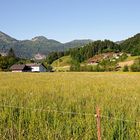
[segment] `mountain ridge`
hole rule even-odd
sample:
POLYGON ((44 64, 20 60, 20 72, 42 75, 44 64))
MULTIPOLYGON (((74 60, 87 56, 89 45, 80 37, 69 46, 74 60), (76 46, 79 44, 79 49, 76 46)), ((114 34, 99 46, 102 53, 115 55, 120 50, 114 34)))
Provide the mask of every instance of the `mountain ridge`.
MULTIPOLYGON (((71 48, 81 47, 95 41, 88 39, 78 40, 78 39, 70 41, 71 42, 62 43, 58 41, 53 39, 49 39, 43 36, 37 36, 33 38, 30 40, 18 40, 0 31, 0 53, 7 53, 11 47, 12 48, 13 48, 17 57, 24 58, 34 58, 37 54, 45 56, 47 56, 49 53, 59 51, 59 52, 68 50, 71 48)), ((120 41, 114 42, 114 43, 119 45, 121 50, 127 53, 131 53, 133 55, 140 55, 140 33, 137 33, 137 34, 127 39, 120 41)))
POLYGON ((8 43, 11 41, 12 42, 18 41, 16 39, 8 35, 1 31, 0 32, 0 40, 2 40, 8 43))
POLYGON ((38 36, 34 37, 30 40, 18 40, 0 31, 0 53, 4 53, 8 52, 9 49, 12 48, 14 49, 15 53, 18 57, 25 58, 33 58, 36 54, 47 55, 51 52, 56 51, 64 51, 70 49, 68 48, 79 47, 85 45, 90 42, 89 39, 85 40, 74 40, 66 43, 62 43, 58 41, 53 39, 49 39, 44 36, 38 36))

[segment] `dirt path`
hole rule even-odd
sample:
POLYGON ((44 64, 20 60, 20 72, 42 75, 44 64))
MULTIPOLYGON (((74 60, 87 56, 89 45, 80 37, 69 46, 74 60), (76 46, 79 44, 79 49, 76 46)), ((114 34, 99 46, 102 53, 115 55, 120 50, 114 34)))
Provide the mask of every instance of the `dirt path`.
POLYGON ((119 66, 124 67, 125 65, 130 66, 134 63, 134 60, 129 60, 131 61, 121 62, 120 61, 119 66))

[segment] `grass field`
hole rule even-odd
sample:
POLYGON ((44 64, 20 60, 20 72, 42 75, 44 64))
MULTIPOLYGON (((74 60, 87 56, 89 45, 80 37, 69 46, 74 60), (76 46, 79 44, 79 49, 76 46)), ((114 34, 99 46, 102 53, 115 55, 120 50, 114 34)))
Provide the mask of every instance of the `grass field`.
POLYGON ((96 114, 96 106, 100 107, 101 111, 101 126, 102 140, 140 140, 140 73, 0 73, 0 139, 3 140, 40 140, 82 140, 96 140, 97 136, 96 119, 94 114, 96 114))
POLYGON ((128 58, 124 61, 129 61, 134 60, 140 57, 138 56, 131 56, 127 57, 128 58))

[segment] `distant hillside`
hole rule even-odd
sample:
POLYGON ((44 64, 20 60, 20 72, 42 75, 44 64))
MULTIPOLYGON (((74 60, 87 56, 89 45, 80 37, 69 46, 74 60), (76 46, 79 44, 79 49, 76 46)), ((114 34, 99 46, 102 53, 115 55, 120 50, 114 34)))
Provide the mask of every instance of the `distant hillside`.
POLYGON ((90 40, 79 40, 73 41, 66 43, 62 43, 55 40, 50 39, 46 39, 48 38, 42 36, 34 37, 34 38, 30 40, 26 40, 20 41, 13 38, 9 36, 2 32, 0 32, 0 53, 4 53, 8 52, 9 49, 12 48, 14 49, 15 53, 18 57, 25 58, 32 58, 36 56, 38 54, 42 55, 46 55, 50 53, 50 52, 57 51, 62 51, 70 49, 68 48, 73 48, 83 46, 90 42, 90 40))
POLYGON ((86 45, 83 47, 79 48, 75 48, 70 51, 70 53, 73 59, 77 60, 79 62, 83 62, 83 61, 88 59, 98 54, 100 54, 110 52, 123 52, 133 55, 137 56, 140 55, 140 33, 138 34, 135 35, 135 36, 125 40, 116 42, 113 42, 109 40, 100 41, 102 40, 95 41, 86 45))
POLYGON ((100 54, 108 52, 118 52, 122 51, 120 49, 120 45, 117 44, 109 40, 103 40, 105 41, 97 40, 99 41, 95 41, 84 46, 85 47, 78 48, 74 48, 70 50, 70 54, 72 58, 78 62, 80 62, 80 63, 86 60, 87 60, 92 57, 98 54, 100 54))
POLYGON ((127 39, 121 43, 120 44, 122 50, 128 53, 131 53, 133 55, 140 55, 140 33, 138 34, 137 34, 134 36, 128 39, 127 39))

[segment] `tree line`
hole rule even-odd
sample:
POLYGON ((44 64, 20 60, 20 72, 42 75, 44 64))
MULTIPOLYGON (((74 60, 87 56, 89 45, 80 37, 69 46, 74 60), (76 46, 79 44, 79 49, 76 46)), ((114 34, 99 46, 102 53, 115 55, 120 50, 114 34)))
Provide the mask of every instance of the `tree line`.
POLYGON ((0 70, 2 70, 6 71, 14 64, 18 61, 19 61, 18 57, 17 59, 16 56, 12 48, 11 48, 6 56, 4 56, 0 55, 0 70))
POLYGON ((108 52, 120 52, 121 50, 121 49, 120 45, 117 44, 113 42, 108 40, 103 40, 105 41, 97 40, 99 41, 92 42, 84 46, 85 47, 72 48, 65 52, 53 52, 48 55, 46 59, 47 63, 50 64, 54 61, 62 57, 63 56, 70 55, 74 61, 78 61, 76 62, 80 63, 94 56, 94 55, 103 53, 108 52))

